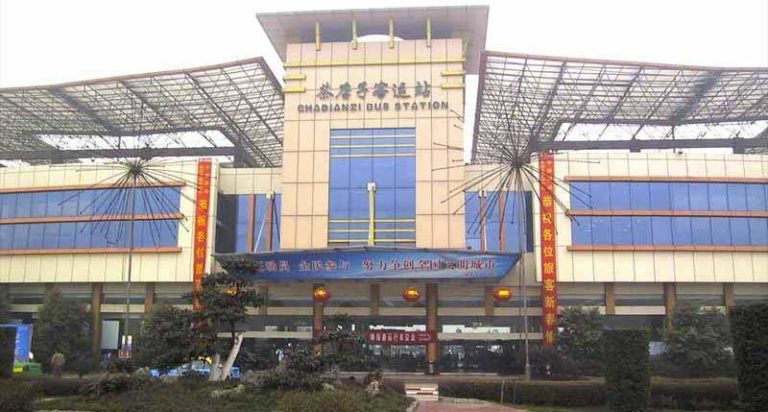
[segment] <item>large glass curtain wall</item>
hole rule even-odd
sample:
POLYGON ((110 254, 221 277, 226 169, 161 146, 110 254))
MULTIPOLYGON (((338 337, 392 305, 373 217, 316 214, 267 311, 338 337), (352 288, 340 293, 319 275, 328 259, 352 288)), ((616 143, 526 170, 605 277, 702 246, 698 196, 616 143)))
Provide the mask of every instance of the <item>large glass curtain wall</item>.
POLYGON ((768 246, 768 185, 759 183, 660 182, 591 182, 571 182, 572 241, 573 245, 654 246, 694 247, 699 246, 746 246, 763 247, 768 246))
POLYGON ((363 245, 370 244, 390 246, 414 246, 415 240, 415 129, 411 128, 381 129, 331 129, 330 158, 329 230, 329 244, 334 245, 363 245))
POLYGON ((522 249, 528 252, 533 250, 532 227, 531 192, 525 192, 524 199, 525 226, 524 230, 525 244, 521 249, 520 240, 520 209, 518 205, 520 197, 518 192, 505 192, 486 191, 482 192, 465 192, 465 232, 466 244, 469 249, 481 251, 484 243, 486 251, 499 251, 518 252, 522 249))
POLYGON ((281 202, 281 194, 274 194, 273 198, 265 194, 241 194, 237 195, 219 195, 219 199, 217 215, 217 227, 216 251, 222 253, 242 253, 275 250, 279 250, 279 214, 281 202))

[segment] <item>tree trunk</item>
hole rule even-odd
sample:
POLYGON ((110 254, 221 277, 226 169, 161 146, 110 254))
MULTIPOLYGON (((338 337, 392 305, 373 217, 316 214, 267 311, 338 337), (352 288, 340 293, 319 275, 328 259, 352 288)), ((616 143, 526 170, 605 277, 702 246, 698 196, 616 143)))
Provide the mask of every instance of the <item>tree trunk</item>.
POLYGON ((239 353, 242 343, 244 334, 239 332, 236 336, 228 356, 223 365, 220 364, 221 356, 217 353, 214 358, 214 363, 211 370, 210 381, 222 381, 227 379, 230 375, 232 367, 239 353))

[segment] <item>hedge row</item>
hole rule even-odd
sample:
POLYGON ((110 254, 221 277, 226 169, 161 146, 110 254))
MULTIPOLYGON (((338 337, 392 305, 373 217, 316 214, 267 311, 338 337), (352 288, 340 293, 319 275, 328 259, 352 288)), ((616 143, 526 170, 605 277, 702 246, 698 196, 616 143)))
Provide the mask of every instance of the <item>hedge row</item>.
MULTIPOLYGON (((738 407, 738 390, 736 382, 732 379, 684 380, 664 379, 651 382, 651 397, 650 402, 652 407, 688 410, 732 410, 738 407)), ((606 393, 605 384, 597 379, 587 381, 505 381, 503 398, 505 403, 575 407, 604 405, 606 401, 606 393)), ((502 383, 498 381, 476 382, 446 381, 440 380, 439 385, 440 396, 463 398, 471 398, 499 402, 502 398, 502 383)), ((390 381, 386 386, 397 387, 395 382, 390 381)))
POLYGON ((741 394, 742 408, 747 411, 765 411, 768 404, 768 304, 756 304, 748 306, 734 308, 731 321, 731 331, 734 342, 735 359, 738 369, 738 379, 741 394))
POLYGON ((629 412, 644 411, 648 408, 650 393, 649 333, 645 330, 604 330, 603 335, 603 349, 604 373, 606 384, 606 402, 612 411, 629 412))

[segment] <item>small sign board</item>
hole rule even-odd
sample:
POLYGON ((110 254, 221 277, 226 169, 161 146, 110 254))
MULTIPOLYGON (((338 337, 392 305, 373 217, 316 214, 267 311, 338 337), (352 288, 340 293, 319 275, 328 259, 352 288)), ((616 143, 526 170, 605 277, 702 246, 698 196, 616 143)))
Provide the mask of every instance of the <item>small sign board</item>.
POLYGON ((436 342, 437 338, 437 333, 434 331, 412 331, 390 330, 371 330, 365 332, 365 339, 369 344, 390 345, 421 345, 436 342))

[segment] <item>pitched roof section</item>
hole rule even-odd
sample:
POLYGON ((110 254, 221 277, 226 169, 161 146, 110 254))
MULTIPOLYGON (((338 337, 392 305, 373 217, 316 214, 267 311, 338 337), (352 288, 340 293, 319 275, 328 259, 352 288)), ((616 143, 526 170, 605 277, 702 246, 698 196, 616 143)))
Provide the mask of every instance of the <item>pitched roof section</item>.
POLYGON ((281 164, 283 131, 283 97, 281 88, 265 61, 260 57, 219 65, 44 86, 0 89, 0 157, 13 161, 13 151, 50 150, 57 149, 40 139, 39 135, 81 135, 126 136, 211 130, 218 130, 236 147, 236 151, 244 163, 254 166, 276 166, 281 164))
POLYGON ((257 18, 281 58, 285 61, 286 55, 286 47, 288 43, 315 43, 315 22, 319 22, 321 42, 343 42, 352 40, 352 22, 357 21, 357 33, 359 37, 372 34, 389 34, 389 20, 393 19, 395 36, 407 40, 426 38, 426 20, 430 19, 432 31, 432 38, 463 38, 467 40, 466 57, 466 72, 476 75, 481 52, 485 49, 488 14, 489 10, 488 6, 455 6, 449 7, 393 8, 316 11, 257 14, 257 18))
MULTIPOLYGON (((564 141, 559 147, 588 147, 572 144, 572 140, 592 140, 589 147, 599 149, 605 129, 594 140, 570 133, 577 125, 636 125, 636 131, 625 138, 634 141, 642 128, 669 126, 664 137, 669 140, 675 136, 674 126, 719 124, 732 122, 751 123, 768 120, 768 68, 740 68, 706 67, 539 56, 486 51, 482 54, 473 148, 473 162, 497 162, 500 144, 528 152, 559 146, 551 142, 564 141)), ((696 142, 686 142, 687 147, 696 147, 696 142)))

